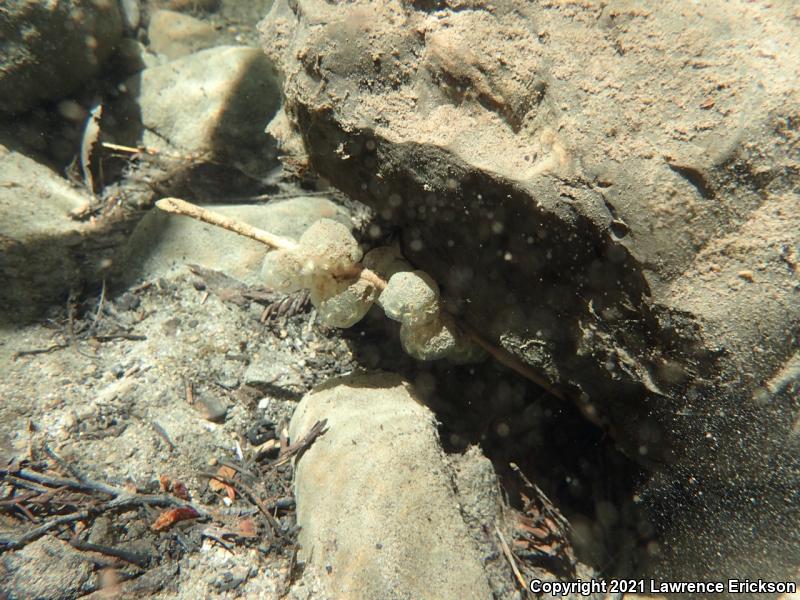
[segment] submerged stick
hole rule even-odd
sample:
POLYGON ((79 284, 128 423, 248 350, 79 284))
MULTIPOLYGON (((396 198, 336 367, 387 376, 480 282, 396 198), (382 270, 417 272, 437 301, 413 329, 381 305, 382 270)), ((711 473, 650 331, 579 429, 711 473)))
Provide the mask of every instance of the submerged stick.
POLYGON ((294 250, 299 245, 290 239, 275 235, 271 233, 213 211, 208 210, 180 199, 168 197, 157 201, 155 206, 166 212, 191 217, 209 224, 217 226, 249 238, 276 249, 294 250))

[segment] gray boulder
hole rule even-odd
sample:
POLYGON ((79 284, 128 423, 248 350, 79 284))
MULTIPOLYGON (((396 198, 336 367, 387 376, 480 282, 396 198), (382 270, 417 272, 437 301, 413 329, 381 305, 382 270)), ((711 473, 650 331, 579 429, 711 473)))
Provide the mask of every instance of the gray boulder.
POLYGON ((123 25, 117 2, 84 0, 39 2, 24 0, 4 1, 0 14, 0 37, 3 49, 0 53, 0 112, 24 112, 44 101, 60 99, 81 88, 83 84, 97 75, 121 38, 123 25))
POLYGON ((88 207, 90 198, 70 185, 51 170, 27 157, 0 145, 0 257, 0 277, 4 281, 0 288, 0 316, 3 320, 29 316, 67 292, 78 283, 80 273, 96 266, 91 263, 82 264, 84 236, 91 230, 90 226, 78 222, 69 215, 88 207))
POLYGON ((753 534, 709 516, 741 512, 776 522, 796 522, 800 509, 785 493, 800 486, 797 359, 800 328, 800 214, 797 115, 800 108, 796 69, 800 54, 795 16, 788 5, 759 6, 709 2, 703 11, 686 11, 682 2, 542 5, 518 0, 331 4, 315 0, 278 1, 261 27, 266 51, 285 74, 286 111, 303 138, 312 165, 336 186, 373 207, 392 226, 402 228, 405 255, 436 278, 458 316, 543 375, 609 430, 628 453, 653 469, 654 515, 667 531, 664 569, 691 574, 778 576, 799 560, 800 532, 773 527, 753 534), (740 570, 743 557, 764 556, 747 574, 740 570), (726 507, 715 512, 708 498, 725 498, 726 507), (751 497, 764 498, 759 509, 751 506, 751 497))
POLYGON ((135 145, 142 144, 165 154, 182 157, 177 163, 188 165, 204 161, 232 166, 251 174, 262 174, 275 166, 275 142, 264 130, 280 106, 280 93, 276 75, 270 62, 257 48, 218 46, 179 58, 165 64, 148 68, 126 81, 127 94, 114 104, 112 112, 116 125, 111 135, 119 142, 135 145))
MULTIPOLYGON (((502 529, 511 540, 514 520, 504 503, 491 463, 475 447, 463 455, 445 456, 440 444, 432 411, 418 401, 411 385, 392 373, 371 373, 349 376, 326 383, 302 398, 288 430, 293 443, 300 441, 318 421, 326 420, 326 430, 295 462, 295 487, 302 560, 306 565, 302 580, 293 588, 294 597, 372 599, 477 599, 514 597, 518 586, 495 533, 502 529)), ((551 581, 556 576, 539 567, 529 571, 521 563, 520 568, 538 578, 551 581)), ((578 563, 575 577, 598 576, 578 563)))
POLYGON ((151 50, 172 59, 183 57, 197 51, 209 48, 219 44, 220 35, 211 24, 191 16, 174 11, 158 10, 151 15, 148 30, 148 34, 151 50))
POLYGON ((308 562, 309 578, 316 578, 321 598, 412 598, 423 599, 488 598, 492 596, 476 547, 459 512, 430 411, 416 401, 399 377, 380 374, 348 378, 307 395, 298 407, 290 425, 290 438, 298 442, 316 422, 327 418, 328 429, 297 462, 295 484, 302 559, 308 562))

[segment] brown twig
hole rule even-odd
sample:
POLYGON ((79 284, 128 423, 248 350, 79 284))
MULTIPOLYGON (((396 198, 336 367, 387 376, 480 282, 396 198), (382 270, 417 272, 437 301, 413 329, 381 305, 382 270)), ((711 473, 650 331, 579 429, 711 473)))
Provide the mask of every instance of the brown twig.
POLYGON ((276 249, 286 249, 291 250, 297 248, 297 243, 291 240, 254 227, 248 224, 228 217, 217 212, 211 211, 176 198, 164 198, 156 202, 156 206, 160 209, 170 213, 191 217, 210 224, 223 228, 238 234, 252 239, 276 249))
MULTIPOLYGON (((47 475, 28 468, 0 468, 0 478, 17 487, 28 487, 48 498, 55 493, 68 489, 88 494, 97 493, 110 496, 110 500, 74 512, 49 519, 37 527, 30 530, 18 538, 0 538, 0 551, 17 549, 22 547, 46 533, 65 524, 85 520, 100 513, 147 506, 166 507, 191 508, 201 517, 208 517, 208 513, 191 504, 169 495, 161 495, 141 494, 84 478, 77 480, 47 475)), ((28 502, 43 503, 37 501, 42 497, 31 497, 28 502)))
POLYGON ((501 548, 505 556, 509 563, 517 581, 523 590, 528 590, 527 585, 516 563, 516 560, 499 528, 495 525, 495 532, 500 542, 501 548))
POLYGON ((71 539, 69 542, 71 546, 81 551, 95 552, 116 558, 143 568, 147 567, 151 560, 149 556, 143 555, 118 548, 86 542, 75 539, 71 539))
POLYGON ((274 537, 282 537, 280 526, 268 508, 253 489, 243 482, 234 478, 227 477, 218 473, 200 473, 199 475, 221 482, 234 488, 242 495, 246 495, 252 503, 256 505, 259 510, 265 518, 271 530, 274 537))
POLYGON ((303 452, 308 449, 318 436, 322 435, 326 432, 327 418, 315 423, 305 436, 298 441, 292 443, 282 451, 278 459, 269 466, 276 467, 286 463, 295 455, 301 456, 303 452))
POLYGON ((89 335, 91 338, 96 331, 101 317, 105 302, 106 298, 106 281, 104 277, 102 284, 101 292, 100 297, 98 301, 97 308, 92 322, 89 329, 89 335))
POLYGON ((176 447, 164 429, 160 424, 155 421, 151 421, 151 425, 160 438, 166 443, 170 450, 175 450, 176 447))
POLYGON ((86 509, 51 519, 47 521, 38 527, 30 530, 21 536, 15 539, 9 538, 0 538, 0 551, 5 550, 15 550, 21 548, 40 537, 51 530, 62 525, 74 522, 89 519, 91 511, 86 509))
POLYGON ((50 346, 44 348, 40 348, 28 350, 23 350, 15 352, 12 356, 12 360, 15 360, 21 357, 25 356, 29 356, 49 353, 54 351, 63 349, 69 347, 69 344, 63 343, 57 343, 50 346))
POLYGON ((147 339, 145 335, 133 334, 126 332, 121 332, 119 333, 110 334, 104 335, 95 335, 88 339, 93 339, 99 342, 107 342, 119 339, 127 340, 132 341, 143 341, 147 339))
POLYGON ((466 322, 459 321, 458 325, 468 336, 472 340, 480 346, 497 361, 521 375, 539 386, 549 393, 560 399, 564 398, 562 393, 554 387, 543 377, 528 365, 506 350, 486 340, 476 329, 466 322))
POLYGON ((73 467, 70 465, 55 452, 51 449, 47 443, 44 443, 42 447, 44 452, 64 470, 77 480, 82 480, 83 476, 73 467))

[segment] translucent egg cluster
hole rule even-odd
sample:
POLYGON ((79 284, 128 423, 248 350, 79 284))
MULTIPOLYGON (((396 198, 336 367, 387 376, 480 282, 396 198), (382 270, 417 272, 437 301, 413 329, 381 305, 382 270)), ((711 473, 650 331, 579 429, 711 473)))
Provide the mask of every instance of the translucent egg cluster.
POLYGON ((450 316, 441 311, 438 284, 424 271, 400 271, 391 276, 378 301, 387 316, 401 323, 400 336, 404 350, 411 356, 420 360, 434 360, 447 358, 454 362, 470 362, 482 359, 483 351, 459 332, 450 316))
POLYGON ((459 332, 452 318, 441 310, 439 286, 426 272, 411 269, 397 246, 376 247, 363 257, 363 267, 372 271, 387 283, 379 297, 373 284, 359 276, 362 254, 359 246, 348 227, 337 221, 322 218, 312 225, 301 237, 296 248, 275 250, 267 254, 261 271, 266 284, 276 290, 288 293, 304 289, 310 289, 310 297, 322 322, 333 327, 348 328, 360 321, 376 301, 390 318, 400 322, 400 339, 406 352, 418 360, 433 360, 445 358, 455 362, 472 362, 483 358, 482 350, 459 332))
POLYGON ((360 321, 370 308, 376 297, 376 292, 373 286, 353 274, 362 256, 360 247, 347 226, 337 221, 323 218, 313 224, 301 237, 296 248, 275 250, 267 254, 262 269, 262 276, 266 284, 276 290, 288 293, 304 289, 309 289, 312 303, 317 309, 319 319, 331 327, 348 328, 360 321))

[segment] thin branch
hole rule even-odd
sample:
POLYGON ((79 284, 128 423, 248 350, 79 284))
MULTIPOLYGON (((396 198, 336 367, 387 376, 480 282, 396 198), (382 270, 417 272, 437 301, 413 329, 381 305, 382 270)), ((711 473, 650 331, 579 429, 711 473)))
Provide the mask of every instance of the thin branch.
POLYGON ((470 338, 500 363, 515 371, 527 379, 535 383, 549 393, 560 399, 564 398, 562 393, 554 387, 542 376, 531 367, 506 350, 486 340, 474 327, 460 320, 457 324, 470 338))
POLYGON ((280 526, 273 515, 254 490, 242 481, 216 473, 199 473, 199 475, 214 480, 221 482, 234 488, 242 495, 246 495, 252 503, 256 505, 265 518, 271 530, 274 537, 283 537, 281 533, 280 526))
POLYGON ((49 353, 58 350, 64 349, 70 346, 69 344, 63 343, 57 343, 52 345, 45 348, 39 348, 35 349, 27 350, 16 351, 12 356, 12 360, 16 360, 21 357, 25 356, 29 356, 49 353))
POLYGON ((521 573, 516 563, 516 560, 499 528, 495 525, 495 531, 501 545, 502 550, 511 567, 517 581, 522 588, 522 589, 527 591, 527 587, 526 582, 521 573))
POLYGON ((147 567, 150 561, 150 557, 148 556, 128 551, 123 549, 73 539, 69 541, 70 545, 80 551, 84 551, 95 552, 116 558, 143 568, 147 567))
POLYGON ((96 311, 91 325, 89 329, 89 337, 91 337, 95 332, 99 323, 100 318, 101 318, 106 298, 106 280, 104 277, 102 284, 101 294, 98 302, 96 311))
POLYGON ((290 460, 292 456, 297 455, 298 459, 312 445, 316 438, 327 432, 327 418, 315 423, 304 437, 297 441, 291 444, 282 451, 280 457, 269 467, 276 467, 286 463, 290 460))
POLYGON ((102 504, 51 519, 15 539, 7 538, 0 538, 0 552, 11 549, 18 549, 49 531, 63 524, 84 520, 106 511, 148 506, 159 507, 188 507, 193 509, 199 517, 205 518, 209 516, 207 512, 200 509, 194 505, 169 495, 141 494, 87 479, 76 480, 46 475, 30 469, 0 469, 0 476, 6 481, 18 487, 31 487, 41 493, 52 493, 68 489, 86 493, 99 493, 111 496, 111 500, 107 501, 102 504))
POLYGON ((18 538, 14 539, 8 538, 0 538, 0 550, 13 550, 21 548, 40 537, 52 529, 65 524, 88 519, 90 515, 90 510, 83 510, 49 520, 40 526, 30 530, 18 538))
POLYGON ((186 216, 220 227, 252 239, 276 249, 286 249, 291 250, 297 248, 297 243, 291 240, 254 227, 248 224, 228 217, 216 212, 211 211, 176 198, 165 198, 156 202, 156 206, 160 209, 170 213, 186 216))

